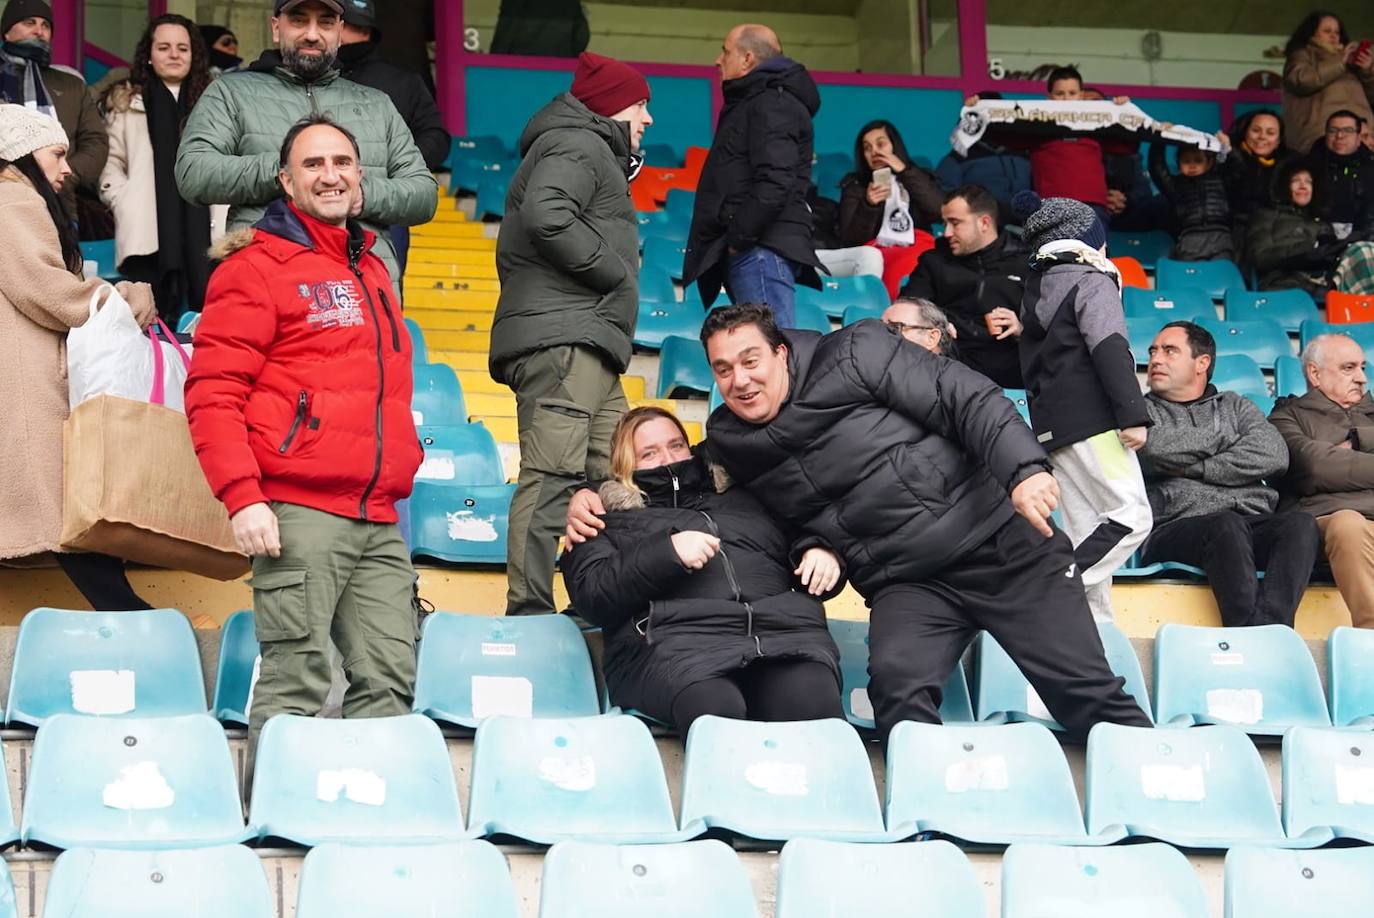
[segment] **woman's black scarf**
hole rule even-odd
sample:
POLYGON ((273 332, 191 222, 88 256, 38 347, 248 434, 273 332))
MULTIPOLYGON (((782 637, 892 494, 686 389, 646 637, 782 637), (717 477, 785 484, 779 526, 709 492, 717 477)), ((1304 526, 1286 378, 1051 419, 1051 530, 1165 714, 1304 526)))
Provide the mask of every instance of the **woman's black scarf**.
POLYGON ((192 309, 199 310, 203 304, 209 274, 210 218, 208 208, 185 201, 176 186, 175 163, 183 125, 190 110, 188 89, 184 84, 178 96, 174 94, 160 79, 152 78, 142 92, 154 159, 156 211, 158 230, 158 304, 180 302, 184 297, 192 309))

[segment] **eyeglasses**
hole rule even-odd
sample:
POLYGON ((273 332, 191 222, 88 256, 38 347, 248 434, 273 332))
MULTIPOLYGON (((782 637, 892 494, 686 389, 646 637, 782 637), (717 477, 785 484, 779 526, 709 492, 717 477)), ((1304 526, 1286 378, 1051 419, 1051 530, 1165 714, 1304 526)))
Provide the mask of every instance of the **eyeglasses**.
POLYGON ((889 320, 883 320, 883 324, 888 328, 899 333, 903 333, 908 330, 937 330, 937 327, 915 324, 910 324, 889 320))
POLYGON ((1326 129, 1327 136, 1350 136, 1358 134, 1358 127, 1331 127, 1326 129))

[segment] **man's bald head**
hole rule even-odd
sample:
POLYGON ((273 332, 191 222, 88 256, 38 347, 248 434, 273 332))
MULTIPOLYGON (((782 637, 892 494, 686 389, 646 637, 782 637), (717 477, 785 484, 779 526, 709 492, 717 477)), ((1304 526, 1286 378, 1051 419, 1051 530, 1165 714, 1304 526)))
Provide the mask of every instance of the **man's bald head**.
POLYGON ((728 33, 722 46, 722 50, 715 63, 721 73, 722 81, 737 79, 751 73, 760 63, 782 54, 779 38, 774 31, 765 25, 748 23, 736 26, 728 33))

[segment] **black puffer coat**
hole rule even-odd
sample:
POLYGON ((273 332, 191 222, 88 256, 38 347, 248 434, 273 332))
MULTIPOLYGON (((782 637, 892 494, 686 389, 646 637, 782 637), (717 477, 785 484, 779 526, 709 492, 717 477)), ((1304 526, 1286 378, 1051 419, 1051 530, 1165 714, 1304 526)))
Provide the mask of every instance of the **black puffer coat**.
POLYGON ((1225 180, 1217 166, 1198 176, 1187 176, 1169 172, 1165 158, 1165 144, 1155 141, 1150 147, 1148 162, 1150 175, 1168 200, 1173 213, 1177 232, 1177 240, 1170 254, 1172 258, 1183 260, 1202 260, 1233 257, 1229 195, 1225 180))
POLYGON ((843 557, 851 583, 867 600, 887 586, 926 580, 990 537, 1015 513, 1007 495, 1023 479, 1050 468, 1044 452, 997 385, 960 363, 933 355, 870 318, 823 337, 811 331, 784 331, 788 347, 789 395, 779 414, 767 425, 748 424, 722 405, 709 418, 709 444, 714 457, 773 512, 797 528, 820 537, 843 557))
POLYGON ((612 702, 669 722, 675 695, 690 684, 735 672, 762 657, 823 662, 835 672, 839 691, 838 651, 828 631, 822 602, 797 589, 793 573, 805 549, 822 544, 817 538, 794 540, 743 487, 732 487, 718 494, 704 459, 696 458, 634 475, 648 501, 613 480, 602 486, 606 528, 599 536, 564 554, 561 568, 576 611, 606 630, 604 668, 612 702), (691 530, 707 531, 721 538, 721 550, 701 571, 689 572, 679 561, 670 541, 674 533, 691 530))

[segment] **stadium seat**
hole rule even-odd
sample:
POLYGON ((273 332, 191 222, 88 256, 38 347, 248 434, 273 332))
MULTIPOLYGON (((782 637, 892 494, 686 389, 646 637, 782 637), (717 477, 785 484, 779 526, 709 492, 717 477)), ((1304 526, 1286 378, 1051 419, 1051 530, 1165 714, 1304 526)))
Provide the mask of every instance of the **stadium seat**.
POLYGON ((1174 316, 1167 314, 1156 314, 1137 316, 1127 313, 1125 320, 1129 345, 1138 367, 1145 367, 1149 361, 1149 349, 1155 337, 1166 323, 1176 320, 1174 316))
POLYGON ((1106 844, 1124 836, 1121 831, 1096 839, 1088 839, 1069 767, 1059 743, 1048 729, 1038 724, 982 725, 934 725, 905 721, 892 729, 887 750, 886 817, 888 828, 897 838, 932 832, 976 844, 1006 844, 1028 840, 1059 844, 1106 844))
POLYGON ((1325 302, 1326 320, 1330 323, 1339 325, 1374 321, 1374 295, 1362 295, 1331 290, 1326 293, 1325 302))
POLYGON ((201 317, 201 313, 188 310, 179 317, 175 331, 178 334, 191 334, 193 335, 201 317))
POLYGON ((1227 853, 1224 866, 1225 918, 1343 918, 1364 913, 1374 899, 1374 848, 1367 847, 1308 851, 1286 851, 1242 846, 1227 853))
MULTIPOLYGON (((0 848, 5 848, 17 841, 20 835, 19 827, 14 820, 9 791, 8 780, 0 788, 0 848)), ((5 918, 6 914, 4 907, 4 891, 9 879, 8 874, 0 873, 0 918, 5 918)), ((5 753, 2 745, 0 745, 0 767, 5 766, 5 753)), ((22 767, 19 774, 24 774, 22 767)))
MULTIPOLYGON (((639 298, 641 304, 647 303, 676 305, 678 301, 670 272, 663 266, 646 262, 639 272, 639 298)), ((667 241, 651 239, 650 242, 667 241)))
POLYGON ((1259 409, 1261 413, 1267 417, 1272 411, 1276 403, 1276 398, 1254 394, 1247 394, 1244 397, 1255 405, 1259 409))
POLYGON ((476 135, 472 136, 456 136, 452 138, 447 166, 451 171, 457 163, 468 160, 479 161, 493 161, 501 159, 508 155, 505 145, 500 138, 494 135, 476 135))
POLYGON ((445 723, 475 728, 481 720, 494 715, 525 717, 577 717, 601 713, 590 656, 580 629, 568 615, 495 616, 440 613, 427 617, 420 646, 414 706, 416 712, 445 723))
POLYGON ((1022 418, 1028 426, 1032 424, 1029 410, 1027 392, 1023 389, 1003 389, 1003 394, 1012 402, 1015 407, 1017 412, 1022 418))
POLYGON ((417 484, 422 481, 441 483, 447 485, 480 485, 499 484, 504 481, 504 471, 494 437, 482 423, 449 425, 417 425, 417 433, 424 451, 424 459, 415 476, 417 484))
POLYGON ((1300 396, 1306 393, 1307 387, 1304 369, 1300 358, 1292 356, 1278 358, 1275 364, 1275 393, 1276 397, 1295 396, 1300 396))
POLYGON ((1213 305, 1205 292, 1190 288, 1167 288, 1162 285, 1154 289, 1127 287, 1122 292, 1123 307, 1126 317, 1149 317, 1162 318, 1166 321, 1194 320, 1199 316, 1215 316, 1213 305))
MULTIPOLYGON (((1046 708, 1041 698, 1006 652, 988 632, 981 632, 975 640, 974 695, 976 701, 975 720, 997 723, 1027 721, 1039 723, 1059 732, 1063 729, 1046 708)), ((1151 716, 1151 705, 1139 660, 1129 639, 1118 627, 1109 622, 1098 622, 1097 627, 1112 671, 1125 680, 1125 690, 1133 696, 1147 716, 1151 716)))
POLYGON ((242 842, 250 835, 243 822, 233 761, 222 727, 204 713, 178 716, 120 719, 58 714, 47 719, 35 737, 20 835, 24 844, 39 843, 54 847, 185 848, 242 842))
POLYGON ((655 210, 653 211, 636 211, 636 218, 639 225, 641 244, 643 240, 651 236, 685 243, 688 237, 690 228, 690 214, 683 215, 665 210, 655 210))
POLYGON ((720 841, 706 840, 676 844, 648 845, 610 845, 569 841, 554 845, 544 857, 539 918, 702 918, 757 918, 753 888, 736 854, 720 841))
POLYGON ((504 216, 506 199, 513 174, 513 170, 512 171, 490 172, 484 175, 478 184, 476 199, 475 213, 478 220, 490 218, 499 219, 504 216))
POLYGON ((665 211, 676 218, 684 218, 690 223, 694 209, 696 196, 695 192, 674 188, 667 192, 665 202, 665 211))
POLYGON ((680 397, 679 392, 683 390, 693 393, 708 394, 713 384, 713 376, 702 345, 699 339, 676 336, 668 336, 663 340, 660 351, 659 375, 657 397, 661 399, 680 397))
POLYGON ((800 301, 795 304, 795 315, 792 327, 797 329, 812 330, 825 334, 831 333, 832 329, 831 321, 824 310, 814 303, 800 301))
POLYGON ((1269 396, 1268 385, 1258 364, 1251 357, 1241 354, 1218 355, 1211 383, 1219 390, 1229 390, 1245 396, 1269 396))
POLYGON ((238 610, 225 620, 220 633, 219 656, 212 708, 214 716, 222 723, 244 726, 248 726, 248 714, 256 681, 260 650, 255 631, 255 618, 253 610, 238 610))
POLYGON ((645 164, 653 167, 670 168, 682 165, 682 160, 671 145, 660 143, 644 144, 641 150, 645 164))
POLYGON ((116 264, 116 252, 115 239, 80 242, 80 246, 83 262, 94 262, 98 276, 108 281, 114 282, 120 279, 116 264))
POLYGON ((473 836, 510 836, 541 845, 570 839, 623 844, 681 841, 701 834, 700 825, 683 832, 677 831, 660 755, 648 729, 638 718, 613 713, 607 716, 557 719, 492 717, 479 724, 474 744, 471 789, 469 795, 469 834, 473 836))
POLYGON ((1255 735, 1280 735, 1291 726, 1331 726, 1316 666, 1304 639, 1289 626, 1276 625, 1236 628, 1190 626, 1170 623, 1159 627, 1155 642, 1155 711, 1159 725, 1228 723, 1255 735))
POLYGON ((1325 842, 1335 838, 1374 844, 1374 763, 1374 732, 1348 729, 1295 727, 1284 734, 1282 749, 1282 813, 1285 832, 1290 838, 1309 837, 1325 842))
POLYGON ((1133 257, 1147 270, 1155 271, 1158 260, 1166 256, 1173 246, 1173 238, 1166 233, 1158 230, 1139 233, 1131 233, 1112 231, 1108 233, 1108 254, 1112 257, 1133 257))
POLYGON ((520 911, 506 858, 495 847, 483 841, 464 841, 432 845, 384 846, 325 844, 309 850, 301 867, 295 918, 378 918, 382 916, 426 916, 430 918, 457 918, 474 915, 483 918, 516 918, 520 911))
MULTIPOLYGON (((655 236, 646 236, 643 241, 643 248, 641 272, 652 271, 660 272, 671 280, 682 280, 686 242, 655 236)), ((648 298, 641 291, 641 299, 648 298)))
POLYGON ((841 316, 842 328, 866 319, 880 319, 886 307, 854 305, 846 307, 841 316))
MULTIPOLYGON (((868 694, 868 622, 831 618, 828 622, 828 628, 840 652, 840 663, 843 683, 842 700, 847 718, 854 726, 870 730, 875 728, 873 707, 868 694)), ((973 716, 968 686, 962 664, 954 668, 945 686, 940 712, 941 718, 946 723, 972 722, 973 716)))
POLYGON ((1344 325, 1336 325, 1314 320, 1302 322, 1300 337, 1301 346, 1305 348, 1312 338, 1324 334, 1340 334, 1348 336, 1357 342, 1365 352, 1367 361, 1374 356, 1374 322, 1368 322, 1344 325))
POLYGON ((48 881, 43 915, 67 918, 275 918, 277 912, 259 856, 241 844, 201 848, 133 851, 80 848, 66 851, 57 858, 48 881))
POLYGON ((842 153, 827 153, 818 155, 812 169, 812 182, 816 185, 819 196, 838 200, 840 196, 840 183, 849 172, 853 171, 854 163, 852 156, 842 153))
POLYGON ((651 350, 659 350, 666 338, 674 336, 694 340, 699 335, 705 315, 698 304, 687 302, 657 302, 641 301, 633 342, 635 346, 651 350))
POLYGON ((869 916, 887 918, 923 918, 928 915, 943 918, 985 918, 982 890, 966 855, 947 841, 879 845, 836 842, 814 839, 797 839, 784 844, 777 866, 777 918, 833 918, 837 916, 869 916))
POLYGON ((410 502, 411 536, 411 556, 458 564, 502 564, 506 562, 510 507, 516 484, 460 485, 416 479, 410 502))
POLYGON ((1273 368, 1280 357, 1291 356, 1291 347, 1287 333, 1277 322, 1266 319, 1258 319, 1243 321, 1223 321, 1204 317, 1200 324, 1212 334, 1216 342, 1218 355, 1242 354, 1250 357, 1263 368, 1273 368))
POLYGON ((708 403, 708 412, 712 413, 719 407, 724 404, 723 397, 717 384, 713 383, 709 394, 708 403))
POLYGON ((1306 292, 1299 289, 1266 291, 1249 291, 1233 288, 1226 290, 1224 305, 1225 320, 1229 322, 1264 318, 1276 322, 1288 333, 1297 333, 1304 321, 1315 319, 1320 321, 1321 315, 1306 292))
POLYGON ((799 837, 815 837, 853 841, 882 841, 886 836, 867 750, 852 726, 836 719, 774 723, 742 721, 707 715, 694 721, 687 737, 680 821, 684 827, 701 824, 758 840, 781 841, 799 837))
POLYGON ((484 182, 489 178, 497 178, 505 183, 509 182, 520 163, 519 159, 503 155, 494 158, 481 160, 471 159, 460 162, 450 175, 450 190, 455 196, 464 192, 480 194, 484 182))
POLYGON ((1016 844, 1007 849, 1002 858, 1001 918, 1164 918, 1211 918, 1206 894, 1187 857, 1168 845, 1154 843, 1118 847, 1091 849, 1058 847, 1040 844, 1016 844))
POLYGON ((828 316, 839 319, 848 308, 857 306, 880 312, 890 305, 890 298, 881 278, 870 275, 861 275, 849 277, 837 277, 821 275, 821 290, 803 286, 796 287, 796 297, 798 304, 805 302, 819 306, 828 316))
POLYGON ((458 426, 467 424, 468 417, 461 385, 455 372, 449 365, 440 363, 413 366, 412 415, 417 426, 458 426))
POLYGON ((1156 265, 1156 286, 1167 289, 1190 288, 1202 290, 1213 300, 1222 300, 1228 289, 1246 290, 1245 281, 1235 263, 1228 259, 1218 259, 1203 261, 1177 261, 1166 257, 1159 259, 1156 265))
POLYGON ((1088 835, 1120 834, 1169 842, 1180 847, 1208 849, 1254 844, 1281 847, 1308 847, 1310 843, 1285 839, 1265 767, 1251 739, 1240 730, 1227 726, 1167 730, 1123 726, 1104 722, 1092 727, 1087 748, 1086 809, 1088 835))
POLYGON ((284 714, 269 719, 261 734, 256 757, 249 822, 260 840, 275 838, 310 847, 327 842, 418 844, 460 840, 463 836, 462 819, 452 765, 443 736, 433 721, 418 715, 365 718, 331 719, 284 714))
POLYGON ((1355 726, 1374 727, 1374 631, 1341 625, 1331 631, 1328 641, 1328 686, 1329 708, 1333 724, 1338 727, 1355 726))
POLYGON ((412 366, 418 367, 428 363, 428 350, 423 331, 416 321, 408 317, 404 320, 412 343, 412 366))
POLYGON ((1123 287, 1129 287, 1145 289, 1150 288, 1150 282, 1143 266, 1136 258, 1128 256, 1110 258, 1121 276, 1123 287))
POLYGON ((41 726, 50 715, 68 713, 104 716, 144 717, 204 713, 207 709, 198 644, 189 620, 175 609, 111 612, 88 612, 43 608, 30 611, 21 621, 12 669, 6 722, 41 726))

